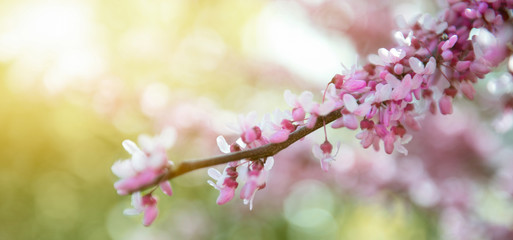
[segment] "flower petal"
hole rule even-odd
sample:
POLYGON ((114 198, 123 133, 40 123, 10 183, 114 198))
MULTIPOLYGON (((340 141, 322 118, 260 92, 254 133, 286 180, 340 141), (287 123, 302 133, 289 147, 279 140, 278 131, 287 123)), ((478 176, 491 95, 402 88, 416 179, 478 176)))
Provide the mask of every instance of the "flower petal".
POLYGON ((225 187, 221 189, 220 190, 220 194, 217 199, 216 202, 218 205, 222 205, 228 202, 234 197, 235 193, 235 188, 225 187))
POLYGON ((216 140, 217 142, 217 144, 221 152, 225 153, 229 153, 230 151, 230 147, 223 136, 219 135, 216 140))
POLYGON ((287 104, 291 107, 296 107, 296 97, 291 91, 287 89, 287 90, 284 91, 284 98, 287 104))
POLYGON ((355 111, 357 109, 358 105, 356 99, 350 94, 344 94, 343 99, 344 104, 347 110, 351 112, 355 111))
POLYGON ((169 196, 172 196, 173 193, 171 185, 169 182, 170 181, 164 181, 159 184, 159 185, 163 193, 164 193, 169 196))
POLYGON ((119 160, 115 162, 111 168, 112 172, 117 176, 121 178, 126 178, 134 176, 136 173, 135 169, 134 169, 130 160, 119 160))
POLYGON ((222 177, 222 175, 217 169, 213 168, 209 168, 207 172, 210 177, 217 181, 218 180, 222 177))
POLYGON ((272 143, 280 143, 286 141, 288 139, 290 131, 283 129, 276 132, 270 137, 269 141, 272 143))
POLYGON ((128 153, 133 154, 137 152, 141 151, 133 141, 129 140, 124 140, 122 143, 123 146, 128 153))
POLYGON ((304 91, 298 98, 298 101, 301 106, 306 110, 304 111, 310 112, 312 108, 314 105, 313 99, 313 95, 312 93, 308 91, 304 91))
POLYGON ((324 116, 328 114, 332 111, 333 111, 336 105, 336 103, 335 102, 331 100, 328 100, 323 103, 319 105, 318 113, 320 116, 324 116))
POLYGON ((312 152, 315 158, 319 159, 319 160, 323 158, 323 153, 320 147, 320 145, 315 144, 312 148, 312 152))
POLYGON ((419 74, 423 74, 424 68, 424 64, 418 59, 414 57, 410 57, 409 60, 409 62, 410 66, 415 73, 419 74))
POLYGON ((151 205, 147 207, 144 212, 143 224, 144 226, 148 226, 151 225, 158 215, 158 210, 156 206, 157 205, 151 205))
POLYGON ((130 209, 125 209, 123 212, 124 215, 130 215, 128 216, 139 215, 141 212, 142 214, 142 211, 137 209, 129 208, 130 209))
POLYGON ((347 115, 343 115, 342 119, 345 127, 352 130, 356 130, 358 127, 358 121, 355 115, 351 114, 345 114, 347 115))
POLYGON ((433 74, 435 72, 436 68, 436 61, 434 57, 430 57, 430 58, 424 70, 424 73, 422 74, 433 74))
POLYGON ((264 169, 267 171, 271 170, 274 165, 274 158, 272 157, 268 157, 264 165, 264 169))

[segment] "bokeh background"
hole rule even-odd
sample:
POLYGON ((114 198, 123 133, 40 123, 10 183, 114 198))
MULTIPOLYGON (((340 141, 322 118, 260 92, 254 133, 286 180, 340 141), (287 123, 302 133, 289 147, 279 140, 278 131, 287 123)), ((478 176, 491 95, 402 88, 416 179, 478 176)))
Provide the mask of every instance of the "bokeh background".
POLYGON ((256 110, 260 115, 286 106, 282 94, 286 88, 298 93, 306 89, 318 94, 330 79, 345 66, 365 62, 365 56, 381 47, 391 47, 395 16, 402 14, 407 18, 423 12, 436 13, 438 5, 433 1, 368 0, 364 1, 304 0, 128 0, 4 1, 0 6, 0 239, 272 239, 513 239, 513 164, 512 135, 513 114, 501 108, 500 98, 513 92, 511 77, 505 64, 478 85, 477 101, 471 102, 458 98, 453 116, 427 116, 423 124, 424 128, 408 146, 410 153, 407 157, 361 149, 352 132, 343 130, 328 132, 331 142, 342 141, 342 146, 331 172, 323 173, 311 153, 311 144, 323 138, 315 134, 278 155, 266 189, 258 192, 252 212, 238 198, 223 206, 216 206, 217 191, 206 184, 206 168, 172 180, 175 195, 169 198, 160 194, 160 216, 150 228, 142 227, 141 217, 123 216, 122 211, 130 206, 130 198, 116 195, 112 185, 116 179, 109 169, 115 160, 129 157, 120 145, 123 139, 136 139, 139 134, 156 134, 165 126, 175 126, 179 135, 177 143, 167 154, 175 162, 219 154, 214 138, 221 134, 233 139, 226 125, 236 122, 237 114, 256 110))

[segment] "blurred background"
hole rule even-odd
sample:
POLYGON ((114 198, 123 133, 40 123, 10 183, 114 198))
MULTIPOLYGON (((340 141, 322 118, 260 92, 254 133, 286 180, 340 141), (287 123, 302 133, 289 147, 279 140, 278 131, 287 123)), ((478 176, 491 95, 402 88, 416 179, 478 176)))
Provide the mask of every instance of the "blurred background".
POLYGON ((513 92, 511 77, 505 64, 478 85, 477 101, 470 102, 458 97, 454 114, 450 116, 427 116, 423 124, 425 131, 418 132, 407 147, 410 153, 407 157, 362 149, 354 137, 355 132, 341 130, 328 132, 331 142, 342 141, 342 146, 332 170, 325 174, 311 154, 311 142, 319 142, 323 135, 316 134, 278 154, 266 188, 257 194, 252 212, 236 198, 222 207, 215 204, 218 192, 207 184, 206 168, 172 180, 175 195, 171 198, 159 195, 160 216, 150 228, 143 227, 140 216, 130 217, 122 215, 123 209, 130 207, 130 197, 117 195, 112 186, 116 178, 109 169, 116 160, 129 157, 120 144, 125 139, 135 140, 139 134, 157 134, 165 126, 174 126, 180 135, 176 144, 167 154, 175 162, 220 154, 214 140, 220 134, 233 138, 226 125, 236 122, 237 114, 256 110, 260 115, 286 106, 282 96, 286 88, 298 93, 306 89, 318 94, 342 67, 365 62, 365 56, 381 47, 393 47, 391 39, 395 16, 402 15, 409 18, 423 12, 436 13, 437 5, 433 1, 369 0, 364 1, 306 0, 128 0, 2 1, 0 7, 0 239, 282 239, 513 239, 513 133, 513 114, 501 108, 500 98, 513 92))

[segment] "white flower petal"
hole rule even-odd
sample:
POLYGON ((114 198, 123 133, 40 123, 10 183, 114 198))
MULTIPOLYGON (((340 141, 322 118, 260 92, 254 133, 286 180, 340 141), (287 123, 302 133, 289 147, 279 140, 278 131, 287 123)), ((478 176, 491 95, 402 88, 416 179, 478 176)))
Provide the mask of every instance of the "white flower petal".
POLYGON ((350 94, 344 94, 343 99, 344 104, 347 110, 351 112, 355 111, 358 107, 358 105, 356 99, 350 94))
POLYGON ((319 106, 318 113, 320 116, 324 116, 328 114, 332 111, 333 111, 336 105, 336 103, 335 102, 331 100, 327 100, 319 106))
POLYGON ((436 68, 436 61, 434 57, 431 57, 426 65, 425 69, 424 70, 423 74, 433 74, 435 72, 436 68))
POLYGON ((420 87, 422 83, 424 80, 423 76, 419 74, 415 74, 413 78, 412 79, 412 84, 411 89, 414 90, 420 87))
POLYGON ((397 43, 404 46, 410 46, 411 44, 412 36, 413 32, 411 30, 408 34, 407 37, 404 36, 402 32, 398 31, 396 33, 395 31, 394 37, 397 43))
POLYGON ((359 105, 357 109, 353 112, 355 115, 363 117, 363 116, 367 115, 370 111, 372 107, 370 103, 369 102, 365 102, 365 103, 359 105))
POLYGON ((391 85, 392 88, 394 88, 398 87, 401 83, 401 81, 394 76, 396 75, 391 74, 387 74, 385 78, 385 79, 389 85, 391 85))
POLYGON ((409 60, 409 62, 410 66, 415 73, 419 74, 423 74, 424 68, 424 64, 418 59, 414 57, 410 57, 409 60))
POLYGON ((136 209, 141 209, 143 207, 142 202, 142 197, 140 192, 136 192, 131 195, 131 205, 136 209))
POLYGON ((221 152, 225 153, 229 153, 230 151, 230 147, 223 136, 218 136, 216 140, 217 142, 217 144, 221 152))
POLYGON ((271 170, 274 165, 274 158, 272 157, 268 157, 264 165, 264 169, 268 171, 271 170))
POLYGON ((162 167, 165 166, 168 161, 167 160, 166 154, 163 152, 156 152, 147 157, 145 166, 150 168, 157 169, 162 167))
POLYGON ((117 176, 121 178, 128 178, 134 176, 136 173, 135 169, 134 169, 130 160, 119 160, 115 162, 111 168, 112 172, 117 176))
POLYGON ((437 34, 440 34, 446 30, 448 26, 448 23, 447 22, 443 22, 439 24, 438 24, 435 29, 434 29, 437 34))
POLYGON ((323 153, 320 147, 320 145, 314 145, 312 148, 312 152, 315 158, 319 159, 323 159, 323 153))
POLYGON ((290 107, 297 107, 295 106, 296 104, 296 97, 291 91, 287 89, 287 90, 284 91, 284 98, 287 103, 290 107))
POLYGON ((379 48, 381 49, 378 49, 378 54, 380 58, 381 58, 383 62, 388 63, 392 62, 391 61, 391 58, 390 53, 387 49, 383 48, 379 48))
POLYGON ((213 168, 209 168, 207 172, 210 177, 217 181, 218 180, 222 177, 222 175, 217 169, 213 168))
POLYGON ((392 48, 390 51, 390 56, 392 61, 394 62, 398 62, 400 60, 405 57, 406 53, 404 50, 400 49, 392 48))
POLYGON ((402 137, 401 142, 401 144, 405 144, 409 143, 412 139, 412 135, 408 134, 406 134, 402 137))
POLYGON ((406 156, 408 155, 408 151, 403 145, 399 144, 395 144, 395 146, 394 146, 397 151, 398 152, 406 156))
POLYGON ((209 180, 207 180, 207 183, 213 187, 218 190, 220 190, 220 187, 216 185, 213 181, 209 180))
POLYGON ((377 65, 384 66, 386 65, 384 61, 380 58, 381 57, 375 54, 371 54, 367 56, 369 57, 367 58, 370 63, 377 65))
POLYGON ((154 151, 155 150, 157 146, 154 139, 151 137, 145 134, 141 134, 140 136, 139 134, 138 141, 139 145, 143 151, 150 153, 154 151))
POLYGON ((241 138, 238 138, 236 141, 237 144, 243 149, 246 147, 246 143, 243 142, 241 138))
POLYGON ((128 215, 130 216, 134 215, 138 215, 142 213, 144 211, 142 210, 130 208, 129 209, 125 209, 123 212, 124 215, 128 215))
POLYGON ((123 146, 128 153, 133 154, 136 152, 140 151, 140 150, 134 142, 130 140, 124 140, 122 143, 123 146))
POLYGON ((140 151, 133 154, 131 159, 133 167, 136 171, 141 171, 145 169, 146 169, 148 162, 147 156, 141 151, 140 151))
POLYGON ((310 112, 314 104, 313 99, 313 95, 312 93, 308 91, 305 91, 299 96, 298 101, 300 104, 305 110, 305 111, 310 112))
POLYGON ((385 101, 390 99, 390 97, 392 90, 392 86, 389 84, 383 84, 379 83, 376 87, 375 102, 380 102, 385 101))

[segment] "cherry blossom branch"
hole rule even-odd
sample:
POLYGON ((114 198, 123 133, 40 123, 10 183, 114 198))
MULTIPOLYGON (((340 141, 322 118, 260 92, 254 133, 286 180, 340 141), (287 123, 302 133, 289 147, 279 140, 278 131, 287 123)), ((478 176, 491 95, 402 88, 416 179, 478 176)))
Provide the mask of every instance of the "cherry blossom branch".
MULTIPOLYGON (((116 162, 111 169, 121 179, 113 185, 120 195, 132 194, 133 209, 129 209, 129 214, 145 212, 144 224, 149 225, 156 217, 156 200, 151 194, 158 185, 168 195, 173 194, 168 180, 194 170, 224 163, 228 163, 222 173, 214 169, 209 169, 208 174, 214 179, 207 182, 220 192, 217 203, 224 204, 233 198, 240 181, 245 183, 240 190, 240 198, 251 207, 256 191, 265 187, 268 173, 274 161, 272 156, 326 124, 332 122, 331 128, 344 128, 361 131, 356 135, 364 148, 372 147, 379 151, 382 142, 386 153, 391 154, 394 150, 407 155, 407 150, 403 145, 412 138, 408 131, 421 129, 416 119, 428 109, 430 113, 452 114, 452 100, 460 93, 472 101, 475 93, 473 85, 513 53, 509 46, 513 40, 512 14, 513 0, 501 0, 465 1, 450 0, 436 19, 426 14, 409 23, 405 21, 397 23, 401 29, 393 35, 399 45, 389 50, 384 48, 378 49, 378 54, 369 56, 369 63, 361 68, 354 66, 334 76, 324 92, 322 102, 315 102, 312 92, 303 92, 299 97, 286 90, 284 96, 291 109, 286 111, 276 111, 265 116, 263 121, 258 124, 254 113, 239 117, 238 131, 241 139, 229 145, 221 135, 216 141, 224 155, 199 160, 183 161, 176 167, 167 159, 166 152, 176 138, 173 131, 165 131, 160 135, 152 138, 145 136, 138 138, 142 151, 133 141, 125 140, 122 145, 132 155, 131 159, 116 162), (138 192, 153 186, 153 190, 143 196, 138 192)), ((312 151, 315 157, 319 159, 323 170, 328 171, 330 163, 334 160, 331 143, 326 137, 324 143, 313 146, 312 151)))

